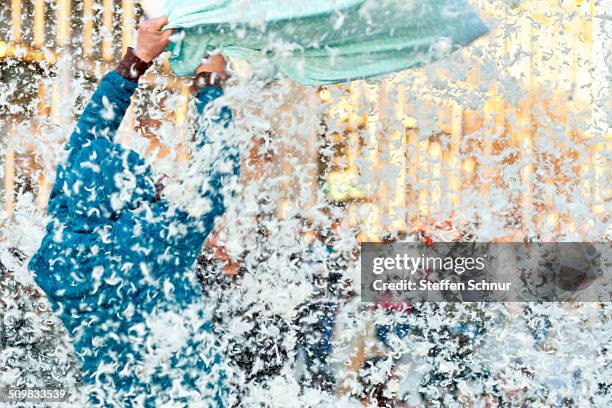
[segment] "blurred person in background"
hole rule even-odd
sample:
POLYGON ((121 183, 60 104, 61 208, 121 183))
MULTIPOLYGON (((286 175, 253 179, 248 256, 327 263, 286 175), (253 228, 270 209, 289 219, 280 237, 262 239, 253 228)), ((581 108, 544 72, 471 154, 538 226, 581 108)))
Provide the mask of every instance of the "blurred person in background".
POLYGON ((352 285, 346 273, 351 264, 357 261, 358 255, 354 248, 343 248, 339 245, 341 230, 341 219, 330 219, 329 224, 317 225, 305 218, 302 222, 302 232, 305 248, 298 261, 306 276, 310 281, 314 289, 308 300, 299 306, 298 316, 295 321, 298 332, 298 352, 304 366, 301 382, 304 387, 309 387, 329 392, 335 392, 337 380, 331 363, 336 316, 339 307, 353 296, 352 285))
MULTIPOLYGON (((322 218, 328 221, 316 226, 299 214, 277 223, 275 212, 265 211, 266 203, 260 203, 262 210, 257 217, 257 232, 255 238, 257 244, 256 259, 251 259, 261 270, 233 260, 213 237, 198 260, 198 275, 202 281, 207 295, 216 304, 214 308, 214 326, 218 336, 227 339, 227 362, 239 371, 230 381, 240 388, 248 384, 264 388, 277 377, 287 375, 289 368, 301 386, 334 394, 336 385, 336 375, 332 362, 334 328, 338 308, 353 295, 351 283, 344 272, 357 261, 356 240, 351 240, 351 246, 341 242, 348 231, 340 225, 340 219, 322 218), (267 274, 277 272, 286 275, 288 287, 298 284, 306 291, 302 301, 296 299, 293 308, 282 315, 260 303, 242 302, 236 305, 235 298, 254 299, 269 283, 267 274), (270 230, 271 224, 292 235, 279 251, 277 237, 284 232, 270 230), (282 270, 268 268, 283 265, 282 270), (243 287, 245 281, 250 287, 243 287)), ((243 254, 241 259, 247 258, 250 254, 243 254)))

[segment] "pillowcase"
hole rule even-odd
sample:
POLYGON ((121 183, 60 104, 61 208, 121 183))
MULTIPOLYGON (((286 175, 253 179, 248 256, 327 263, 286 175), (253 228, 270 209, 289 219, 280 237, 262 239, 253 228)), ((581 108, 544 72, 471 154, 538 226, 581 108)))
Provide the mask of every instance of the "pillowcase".
POLYGON ((167 28, 175 28, 177 33, 169 46, 171 67, 176 76, 193 76, 197 67, 210 52, 219 51, 224 57, 244 60, 256 66, 272 66, 276 72, 306 85, 320 85, 373 77, 420 66, 439 59, 485 34, 488 29, 468 2, 461 0, 249 0, 167 0, 164 13, 170 18, 167 28))

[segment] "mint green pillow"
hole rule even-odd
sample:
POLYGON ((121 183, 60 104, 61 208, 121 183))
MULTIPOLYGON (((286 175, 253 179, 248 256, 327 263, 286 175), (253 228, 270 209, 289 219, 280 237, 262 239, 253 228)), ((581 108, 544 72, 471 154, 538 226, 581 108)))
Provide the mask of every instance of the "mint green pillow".
POLYGON ((165 13, 169 16, 169 28, 177 28, 178 38, 169 47, 171 54, 170 62, 173 72, 178 76, 192 76, 203 58, 211 51, 218 50, 226 57, 234 57, 256 64, 269 62, 279 72, 294 80, 307 85, 319 85, 372 77, 420 66, 436 60, 484 35, 488 29, 470 5, 462 0, 309 0, 252 0, 248 1, 214 0, 168 0, 165 13))

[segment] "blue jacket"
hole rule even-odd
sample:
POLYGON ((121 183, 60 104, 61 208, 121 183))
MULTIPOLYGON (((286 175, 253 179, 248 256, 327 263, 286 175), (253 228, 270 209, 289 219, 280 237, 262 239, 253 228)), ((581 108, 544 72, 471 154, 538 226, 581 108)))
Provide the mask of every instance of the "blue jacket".
MULTIPOLYGON (((223 166, 210 166, 208 191, 201 192, 210 202, 210 211, 196 218, 156 197, 155 178, 151 169, 137 153, 123 148, 113 141, 137 85, 113 71, 104 77, 82 115, 66 147, 70 151, 67 161, 57 169, 56 179, 50 198, 48 212, 52 217, 41 245, 29 265, 37 283, 45 293, 71 335, 76 353, 82 363, 83 383, 89 387, 90 401, 107 406, 131 406, 140 399, 148 406, 158 406, 171 399, 193 398, 206 406, 221 405, 222 374, 217 368, 218 356, 214 351, 209 322, 205 318, 201 288, 190 270, 217 217, 225 211, 220 189, 227 179, 238 173, 239 161, 236 152, 229 145, 222 149, 215 161, 224 161, 223 166), (178 397, 179 392, 191 393, 190 397, 178 397), (169 336, 158 334, 160 326, 169 336), (163 336, 172 339, 164 345, 163 336)), ((218 88, 206 87, 197 93, 197 111, 202 114, 206 106, 222 94, 218 88)), ((231 112, 224 106, 211 121, 226 127, 231 119, 231 112)), ((201 145, 207 143, 205 128, 198 131, 201 145)))

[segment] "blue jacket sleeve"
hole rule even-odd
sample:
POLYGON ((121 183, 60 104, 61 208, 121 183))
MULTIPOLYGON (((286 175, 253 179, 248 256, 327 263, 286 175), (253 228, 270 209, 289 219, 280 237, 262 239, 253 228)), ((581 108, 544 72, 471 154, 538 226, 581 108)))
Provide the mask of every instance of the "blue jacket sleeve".
POLYGON ((113 194, 118 192, 122 187, 116 176, 123 174, 128 178, 135 174, 133 183, 123 183, 133 185, 133 190, 150 190, 151 178, 150 170, 136 153, 125 150, 114 142, 115 135, 131 102, 131 98, 138 85, 124 78, 114 70, 104 77, 84 110, 65 148, 70 151, 66 162, 58 168, 55 182, 49 201, 49 214, 61 219, 63 215, 68 222, 85 226, 106 220, 112 216, 118 204, 113 205, 113 200, 117 201, 113 194))
MULTIPOLYGON (((200 90, 196 96, 196 103, 199 116, 196 144, 196 149, 208 149, 205 162, 201 162, 200 158, 194 160, 201 171, 203 184, 200 194, 206 204, 206 209, 196 216, 164 199, 153 201, 134 210, 123 214, 122 217, 130 217, 133 225, 139 225, 141 230, 152 237, 163 242, 174 251, 180 252, 180 256, 173 257, 181 263, 175 267, 190 268, 200 252, 205 239, 212 230, 216 219, 225 212, 224 198, 226 194, 222 191, 239 172, 239 156, 235 147, 228 143, 228 132, 224 131, 229 127, 231 120, 231 111, 225 106, 217 111, 213 103, 223 93, 218 88, 209 87, 200 90), (214 129, 223 141, 212 141, 209 133, 214 129)), ((133 235, 131 231, 121 231, 118 236, 127 237, 133 235)), ((193 152, 195 156, 199 152, 193 152)))
POLYGON ((78 122, 75 130, 70 138, 67 148, 72 149, 73 152, 78 151, 85 144, 97 138, 102 138, 113 144, 115 135, 131 102, 131 98, 138 86, 136 82, 130 81, 124 78, 116 71, 111 71, 102 80, 82 114, 78 122))

